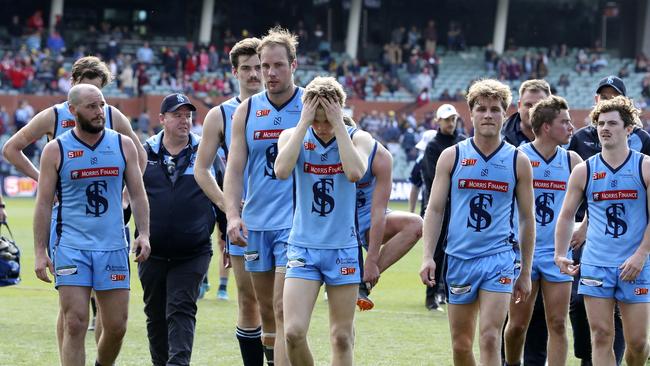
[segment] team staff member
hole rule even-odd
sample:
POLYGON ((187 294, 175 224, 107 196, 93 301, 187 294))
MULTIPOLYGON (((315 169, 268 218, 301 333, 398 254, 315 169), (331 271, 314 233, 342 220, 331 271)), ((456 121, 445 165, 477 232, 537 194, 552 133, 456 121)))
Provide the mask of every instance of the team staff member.
POLYGON ((330 335, 333 365, 352 366, 354 343, 353 326, 357 288, 361 278, 361 253, 357 236, 355 204, 356 190, 355 184, 364 174, 367 168, 366 163, 374 142, 369 134, 346 125, 342 112, 346 96, 341 85, 333 77, 317 77, 305 87, 302 115, 297 126, 282 132, 278 145, 279 151, 275 166, 276 175, 280 179, 287 179, 293 174, 296 189, 294 203, 295 212, 287 250, 288 259, 284 293, 285 329, 288 355, 292 365, 313 366, 314 362, 307 340, 307 332, 315 303, 322 283, 326 285, 330 315, 330 335))
POLYGON ((270 29, 258 47, 262 69, 262 77, 267 89, 250 97, 238 106, 233 117, 230 150, 224 185, 229 239, 233 245, 247 246, 244 257, 246 270, 252 273, 252 279, 262 318, 262 340, 267 361, 272 359, 276 366, 284 366, 289 364, 285 349, 282 302, 282 296, 286 266, 286 245, 292 222, 292 198, 293 186, 291 182, 278 180, 273 168, 277 154, 277 140, 282 130, 296 126, 301 115, 303 89, 294 84, 294 75, 297 65, 297 36, 280 27, 270 29), (241 204, 244 177, 247 181, 246 200, 242 211, 241 204))
POLYGON ((34 221, 35 255, 35 269, 37 277, 46 282, 51 282, 46 272, 46 268, 54 275, 64 322, 60 361, 64 365, 85 365, 84 343, 88 323, 89 301, 92 288, 95 292, 104 329, 98 343, 96 365, 113 365, 118 355, 127 326, 130 276, 127 245, 124 233, 124 221, 121 202, 124 181, 130 193, 134 217, 141 234, 135 241, 133 247, 138 262, 146 260, 149 254, 149 209, 137 160, 136 148, 130 139, 105 128, 104 99, 98 87, 82 83, 71 88, 68 97, 70 111, 75 117, 75 127, 47 144, 42 155, 34 221), (52 207, 55 192, 58 200, 54 243, 50 255, 47 250, 50 238, 52 207))
POLYGON ((650 157, 628 148, 628 138, 635 126, 640 126, 640 111, 634 107, 633 102, 622 95, 599 102, 590 113, 591 123, 596 125, 602 151, 576 167, 570 177, 567 195, 563 205, 556 229, 555 262, 563 273, 580 276, 579 294, 583 295, 591 332, 592 348, 592 361, 594 365, 614 365, 616 361, 613 349, 614 337, 614 310, 617 302, 620 308, 626 345, 625 360, 628 365, 645 365, 650 352, 648 341, 650 296, 648 290, 650 282, 650 266, 647 261, 650 250, 650 226, 648 222, 648 207, 650 203, 647 188, 650 183, 650 157), (589 215, 586 239, 580 265, 575 265, 565 255, 569 246, 575 213, 582 199, 586 201, 589 215))
MULTIPOLYGON (((232 117, 238 105, 243 101, 262 90, 260 59, 257 52, 260 40, 256 38, 246 38, 236 43, 229 54, 233 74, 237 79, 239 86, 240 94, 226 101, 208 112, 203 125, 203 135, 199 146, 195 170, 195 179, 212 202, 222 208, 224 207, 223 193, 215 178, 210 172, 219 147, 222 147, 227 160, 230 148, 232 125, 232 117)), ((250 273, 244 270, 244 257, 245 247, 234 245, 228 242, 227 246, 229 259, 234 271, 237 286, 238 308, 238 317, 236 329, 236 336, 238 340, 244 366, 257 366, 262 364, 264 358, 261 337, 262 332, 259 308, 253 287, 250 273)))
POLYGON ((153 365, 189 365, 191 356, 195 327, 199 286, 207 270, 212 254, 211 236, 216 222, 216 211, 212 203, 203 192, 194 179, 194 163, 200 138, 190 132, 192 115, 196 108, 184 94, 170 94, 162 100, 159 119, 164 130, 146 141, 145 146, 148 156, 148 161, 144 176, 144 183, 151 206, 151 257, 138 265, 139 276, 144 291, 145 313, 147 317, 147 330, 152 361, 153 365))
POLYGON ((450 199, 450 218, 447 249, 448 267, 446 278, 449 289, 449 319, 452 338, 453 358, 456 364, 475 364, 472 348, 477 318, 480 314, 480 363, 486 365, 500 365, 502 361, 500 355, 501 335, 511 295, 519 301, 526 301, 530 291, 530 275, 535 236, 533 207, 532 171, 529 159, 501 139, 501 130, 507 109, 512 99, 509 87, 496 80, 487 79, 476 82, 470 87, 467 98, 475 131, 474 137, 444 150, 439 159, 427 209, 424 228, 424 250, 420 274, 423 284, 433 286, 436 280, 433 256, 439 239, 446 204, 450 199), (519 235, 522 257, 521 274, 515 279, 514 273, 514 209, 515 201, 519 209, 519 235))

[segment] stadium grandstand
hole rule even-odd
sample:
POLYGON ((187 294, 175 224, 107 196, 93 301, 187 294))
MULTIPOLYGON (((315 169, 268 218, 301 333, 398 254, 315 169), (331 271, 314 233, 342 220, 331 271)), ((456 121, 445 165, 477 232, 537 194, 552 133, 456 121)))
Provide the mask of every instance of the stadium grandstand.
MULTIPOLYGON (((41 109, 63 99, 70 87, 70 67, 77 58, 90 54, 100 56, 108 65, 115 79, 103 91, 110 101, 132 119, 134 127, 145 137, 159 128, 155 106, 169 92, 183 92, 198 101, 197 132, 208 109, 239 92, 227 59, 230 48, 240 37, 259 36, 273 24, 280 24, 299 34, 297 84, 305 85, 317 75, 335 75, 348 92, 350 113, 395 154, 395 177, 404 179, 417 155, 415 145, 424 130, 433 128, 433 112, 440 103, 455 103, 464 121, 470 121, 463 96, 473 80, 494 76, 512 86, 515 104, 520 83, 530 78, 545 78, 552 86, 553 92, 566 98, 574 112, 573 117, 580 126, 593 102, 594 82, 605 75, 617 75, 625 80, 629 95, 644 110, 650 101, 650 5, 648 1, 546 1, 542 4, 533 0, 403 1, 360 0, 350 1, 271 2, 195 0, 184 1, 105 1, 101 7, 89 7, 85 1, 64 0, 15 2, 2 0, 9 10, 0 15, 0 144, 41 109)), ((36 144, 31 155, 37 160, 40 144, 36 144)), ((11 173, 9 165, 3 163, 2 172, 11 173)), ((460 126, 471 135, 469 123, 460 126)))

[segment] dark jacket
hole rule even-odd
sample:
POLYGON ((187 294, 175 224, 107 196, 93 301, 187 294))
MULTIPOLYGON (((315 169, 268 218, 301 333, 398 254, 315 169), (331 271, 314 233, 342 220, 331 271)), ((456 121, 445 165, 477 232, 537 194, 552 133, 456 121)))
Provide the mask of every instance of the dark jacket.
POLYGON ((144 176, 144 183, 150 206, 150 234, 151 256, 155 258, 172 259, 186 259, 205 254, 212 254, 211 236, 216 222, 216 210, 209 198, 205 195, 196 182, 194 176, 194 164, 200 138, 191 133, 187 147, 172 160, 175 164, 170 163, 170 156, 166 154, 162 143, 163 131, 146 140, 145 145, 148 161, 144 176))
POLYGON ((521 120, 520 114, 516 112, 507 119, 502 129, 502 135, 505 141, 516 147, 520 146, 521 144, 531 142, 522 131, 520 126, 521 120))
MULTIPOLYGON (((568 149, 576 152, 584 160, 601 152, 602 148, 597 133, 597 129, 590 125, 582 128, 575 132, 569 144, 568 149)), ((641 128, 635 127, 628 140, 629 147, 633 150, 637 151, 650 156, 650 134, 641 128)))

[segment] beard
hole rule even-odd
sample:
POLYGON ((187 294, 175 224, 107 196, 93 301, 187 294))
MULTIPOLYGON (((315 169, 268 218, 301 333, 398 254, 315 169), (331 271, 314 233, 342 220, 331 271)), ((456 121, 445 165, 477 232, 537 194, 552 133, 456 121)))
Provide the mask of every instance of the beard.
POLYGON ((93 134, 98 134, 104 130, 105 120, 103 116, 98 118, 101 119, 101 123, 99 126, 93 125, 93 122, 79 114, 76 116, 76 120, 81 130, 88 133, 93 134))

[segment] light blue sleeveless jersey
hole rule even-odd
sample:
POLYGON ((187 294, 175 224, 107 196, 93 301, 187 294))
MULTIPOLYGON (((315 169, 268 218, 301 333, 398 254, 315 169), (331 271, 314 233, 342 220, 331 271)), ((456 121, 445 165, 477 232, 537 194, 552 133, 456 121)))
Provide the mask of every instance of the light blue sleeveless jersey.
POLYGON ((463 259, 469 259, 486 256, 513 249, 512 243, 514 239, 513 228, 515 197, 517 149, 503 140, 498 149, 489 156, 485 156, 478 150, 472 138, 456 144, 456 157, 453 167, 450 184, 450 220, 448 234, 447 254, 463 259))
MULTIPOLYGON (((232 139, 232 119, 236 109, 241 103, 239 97, 234 97, 222 103, 219 107, 221 112, 224 125, 223 127, 224 141, 222 145, 218 150, 218 154, 226 164, 227 162, 228 156, 232 139)), ((246 198, 247 182, 244 178, 243 183, 242 197, 246 198)), ((247 164, 244 169, 244 177, 248 176, 247 164)))
POLYGON ((359 233, 364 233, 371 228, 371 212, 372 196, 376 183, 376 179, 372 172, 372 166, 377 149, 378 142, 375 141, 371 154, 369 155, 367 169, 365 174, 360 180, 356 182, 356 202, 359 233))
MULTIPOLYGON (((301 247, 320 249, 337 249, 358 247, 356 220, 356 185, 347 179, 344 173, 337 142, 335 137, 326 144, 316 136, 312 128, 308 128, 293 174, 295 178, 296 186, 296 193, 294 197, 294 210, 293 224, 288 240, 289 244, 301 247)), ((351 138, 357 130, 353 127, 346 127, 351 138)))
POLYGON ((276 106, 270 102, 265 91, 256 94, 249 98, 246 120, 246 139, 248 151, 248 187, 242 217, 249 230, 262 231, 288 229, 292 224, 292 201, 293 183, 291 179, 285 180, 278 180, 273 169, 278 150, 277 143, 280 133, 285 129, 295 127, 299 121, 302 108, 303 88, 296 88, 293 96, 283 106, 276 106))
POLYGON ((72 130, 60 135, 57 139, 61 156, 61 163, 58 171, 57 196, 59 204, 56 210, 56 223, 57 245, 83 250, 111 251, 126 248, 127 244, 125 237, 122 205, 122 192, 126 162, 119 133, 109 129, 105 129, 101 138, 94 146, 88 146, 77 137, 72 130))
MULTIPOLYGON (((69 110, 68 101, 62 103, 54 105, 53 108, 55 115, 55 123, 53 135, 54 139, 67 131, 72 129, 76 123, 74 117, 69 110)), ((105 128, 109 129, 113 129, 112 112, 110 105, 106 104, 104 108, 105 124, 105 128)))
POLYGON ((622 165, 615 169, 611 167, 605 162, 600 153, 586 160, 587 170, 587 180, 585 188, 585 196, 589 221, 586 242, 583 252, 581 261, 586 264, 607 267, 618 267, 637 249, 640 244, 648 222, 647 207, 647 189, 642 177, 641 168, 644 155, 631 149, 628 157, 622 165))
POLYGON ((561 147, 557 148, 555 154, 547 161, 543 157, 530 142, 520 146, 519 149, 528 156, 532 166, 535 209, 536 233, 535 253, 545 254, 554 253, 554 242, 555 228, 565 195, 571 170, 570 160, 568 151, 561 147))

